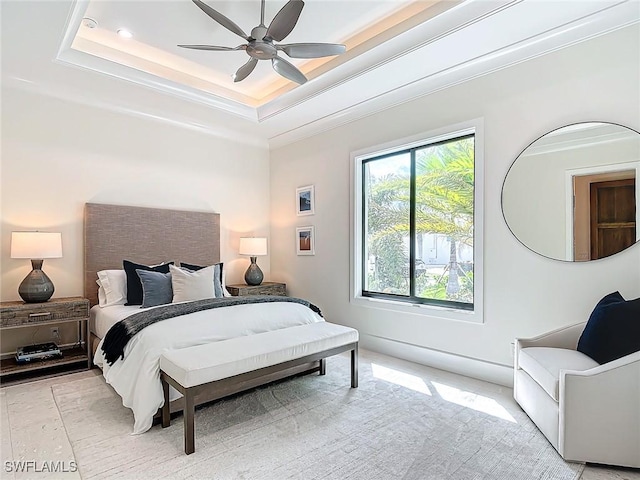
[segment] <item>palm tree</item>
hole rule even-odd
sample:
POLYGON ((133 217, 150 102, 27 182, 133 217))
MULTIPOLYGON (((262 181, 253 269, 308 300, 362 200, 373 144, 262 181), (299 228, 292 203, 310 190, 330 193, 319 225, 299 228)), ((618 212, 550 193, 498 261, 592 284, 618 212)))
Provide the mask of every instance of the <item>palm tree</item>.
POLYGON ((474 137, 468 138, 422 149, 416 152, 416 232, 447 235, 450 245, 450 254, 449 263, 440 279, 448 272, 446 291, 447 298, 456 298, 460 292, 459 273, 466 275, 458 264, 458 245, 463 244, 473 247, 474 176, 474 137))

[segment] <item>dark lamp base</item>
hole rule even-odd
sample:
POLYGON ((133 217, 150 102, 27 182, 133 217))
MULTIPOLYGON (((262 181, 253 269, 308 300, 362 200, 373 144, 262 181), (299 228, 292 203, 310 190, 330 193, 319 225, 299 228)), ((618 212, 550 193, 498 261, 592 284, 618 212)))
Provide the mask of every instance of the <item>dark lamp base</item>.
POLYGON ((18 290, 19 296, 27 303, 42 303, 48 301, 54 293, 54 285, 46 274, 41 269, 43 260, 32 260, 32 265, 33 269, 25 278, 21 283, 18 290))
POLYGON ((251 259, 251 263, 248 268, 246 272, 244 277, 246 284, 252 286, 256 286, 261 284, 264 278, 263 273, 256 263, 256 257, 252 255, 251 259))

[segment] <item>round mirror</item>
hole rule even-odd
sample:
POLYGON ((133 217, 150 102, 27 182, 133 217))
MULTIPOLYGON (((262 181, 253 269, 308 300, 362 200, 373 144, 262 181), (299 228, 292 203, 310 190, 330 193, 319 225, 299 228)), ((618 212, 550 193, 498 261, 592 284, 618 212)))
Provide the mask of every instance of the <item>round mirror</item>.
POLYGON ((521 152, 509 169, 502 188, 502 209, 505 220, 510 230, 521 243, 538 254, 561 261, 588 261, 606 257, 622 251, 640 240, 640 213, 635 201, 640 196, 640 132, 617 124, 592 122, 569 125, 550 132, 537 139, 521 152))

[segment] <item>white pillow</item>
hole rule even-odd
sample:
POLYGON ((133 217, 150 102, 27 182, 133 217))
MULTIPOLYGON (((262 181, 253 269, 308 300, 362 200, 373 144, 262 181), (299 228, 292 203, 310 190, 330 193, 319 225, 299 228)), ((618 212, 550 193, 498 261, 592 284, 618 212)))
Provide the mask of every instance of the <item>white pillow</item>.
POLYGON ((171 275, 173 294, 173 303, 188 301, 192 301, 210 298, 215 298, 214 279, 214 274, 215 266, 211 266, 192 272, 183 269, 170 264, 169 268, 171 275))
POLYGON ((100 298, 100 288, 98 292, 99 296, 99 303, 100 307, 103 307, 115 305, 124 305, 127 301, 127 293, 126 274, 124 270, 105 270, 97 272, 99 284, 104 290, 105 297, 104 304, 100 298))
POLYGON ((96 280, 96 284, 99 286, 98 291, 98 295, 99 305, 102 306, 106 305, 106 303, 107 303, 105 290, 100 280, 96 280))

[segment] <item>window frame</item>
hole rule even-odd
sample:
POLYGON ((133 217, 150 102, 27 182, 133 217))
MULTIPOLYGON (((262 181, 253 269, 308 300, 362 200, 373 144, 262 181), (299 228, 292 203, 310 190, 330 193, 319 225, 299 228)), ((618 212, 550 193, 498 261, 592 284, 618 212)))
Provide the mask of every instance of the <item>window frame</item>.
MULTIPOLYGON (((372 308, 377 308, 478 323, 483 323, 483 243, 484 193, 484 142, 483 119, 479 118, 433 130, 402 139, 356 151, 351 153, 351 213, 352 217, 350 243, 351 260, 350 265, 350 301, 355 304, 372 308), (459 308, 451 301, 441 304, 433 299, 419 299, 397 295, 372 292, 363 293, 365 264, 363 243, 365 211, 365 189, 363 183, 363 171, 365 163, 374 159, 421 147, 437 144, 474 134, 474 296, 473 309, 459 308)), ((412 172, 412 184, 415 180, 415 172, 412 172)), ((415 231, 411 233, 411 246, 415 231)))

